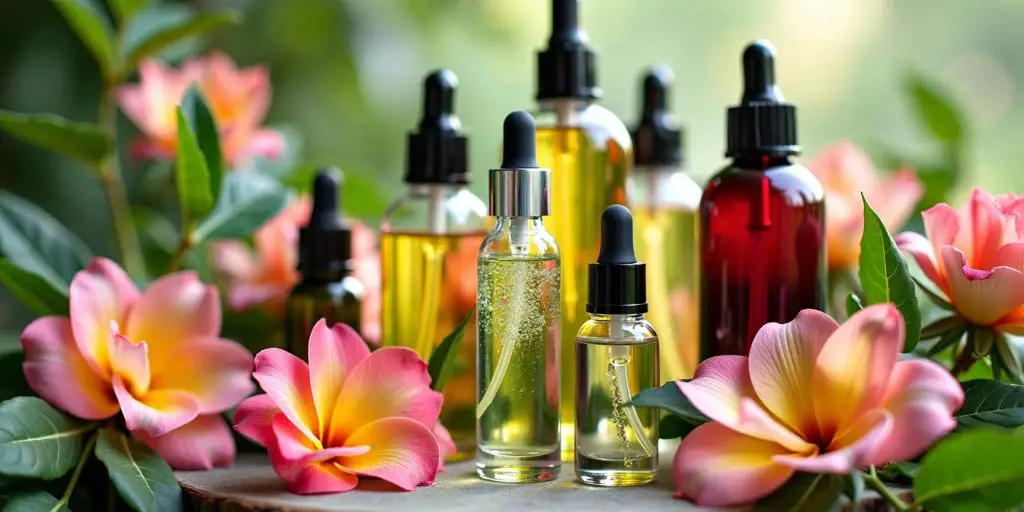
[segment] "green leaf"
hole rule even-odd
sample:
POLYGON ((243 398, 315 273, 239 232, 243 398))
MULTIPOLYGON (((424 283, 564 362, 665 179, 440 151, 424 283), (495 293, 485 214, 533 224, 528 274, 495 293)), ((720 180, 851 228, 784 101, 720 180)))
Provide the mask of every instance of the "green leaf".
POLYGON ((643 390, 633 397, 632 404, 639 407, 652 407, 667 411, 696 426, 711 421, 694 407, 679 389, 675 382, 669 382, 660 387, 643 390))
POLYGON ((154 452, 144 445, 111 428, 105 428, 101 430, 96 449, 96 455, 105 466, 120 496, 133 508, 139 512, 164 511, 179 511, 183 507, 179 487, 171 468, 154 452))
POLYGON ((864 494, 865 485, 863 475, 859 470, 854 470, 844 478, 843 477, 844 485, 843 493, 851 503, 860 503, 864 494))
POLYGON ((972 355, 977 358, 982 358, 988 355, 993 347, 995 340, 995 332, 991 329, 983 327, 976 327, 968 330, 968 345, 972 351, 972 355))
POLYGON ((21 492, 10 496, 3 505, 2 512, 70 512, 66 505, 50 494, 44 491, 36 490, 37 491, 21 492))
POLYGON ((962 338, 968 327, 966 323, 963 323, 945 332, 941 338, 927 351, 927 355, 931 357, 935 356, 949 348, 957 345, 962 338))
POLYGON ((164 5, 154 7, 141 12, 127 25, 122 43, 123 69, 131 71, 145 58, 152 56, 177 43, 212 32, 225 26, 237 23, 241 17, 236 10, 221 10, 199 13, 179 5, 164 5))
POLYGON ((772 494, 758 502, 754 508, 754 512, 820 512, 830 510, 837 504, 844 489, 844 478, 837 475, 801 473, 797 473, 788 481, 772 494))
POLYGON ((965 322, 960 316, 952 315, 937 319, 930 323, 922 329, 921 339, 929 339, 941 336, 951 331, 965 327, 965 322))
POLYGON ((945 143, 956 144, 962 141, 964 133, 964 125, 963 116, 945 91, 931 83, 922 76, 916 73, 910 75, 906 80, 905 87, 915 113, 920 123, 938 140, 945 143))
POLYGON ((219 197, 223 178, 223 162, 218 128, 210 108, 196 85, 192 85, 187 91, 181 102, 181 109, 194 133, 201 151, 205 159, 209 175, 209 187, 213 198, 219 197))
POLYGON ((892 303, 901 313, 906 326, 906 338, 902 352, 908 352, 914 349, 920 339, 921 329, 921 315, 914 285, 906 262, 878 215, 874 212, 862 194, 862 199, 864 210, 864 230, 861 242, 860 268, 859 275, 864 294, 865 303, 870 305, 888 303, 892 303))
POLYGON ((95 165, 105 158, 113 149, 113 140, 97 126, 90 123, 75 122, 54 114, 26 114, 0 110, 0 127, 11 135, 27 143, 74 158, 88 165, 95 165))
POLYGON ((87 46, 97 59, 104 74, 109 76, 116 68, 116 42, 113 30, 102 6, 98 6, 93 0, 52 0, 55 5, 81 40, 87 46))
POLYGON ((693 431, 697 427, 693 423, 673 414, 666 413, 659 423, 659 439, 681 439, 693 431))
POLYGON ((198 224, 193 233, 193 239, 196 244, 206 240, 229 238, 238 238, 248 236, 275 216, 287 205, 290 195, 280 184, 268 177, 253 173, 235 172, 227 175, 216 207, 209 216, 198 224))
POLYGON ((878 471, 877 475, 883 482, 893 483, 903 485, 912 485, 915 478, 919 471, 919 466, 916 462, 895 462, 885 465, 882 469, 878 471))
POLYGON ((52 315, 65 316, 69 315, 69 297, 66 289, 60 289, 44 277, 29 270, 21 267, 5 259, 0 259, 0 282, 24 305, 34 314, 39 317, 52 315))
POLYGON ((917 172, 918 179, 922 182, 924 193, 917 206, 917 211, 922 211, 942 202, 946 202, 957 181, 957 172, 949 165, 943 165, 941 166, 920 166, 914 167, 917 172))
POLYGON ((83 423, 58 411, 41 399, 32 397, 17 397, 0 403, 0 472, 6 475, 48 479, 61 477, 76 464, 82 449, 82 434, 93 428, 93 424, 83 423))
POLYGON ((149 0, 107 0, 116 15, 123 22, 130 20, 138 9, 145 7, 149 0))
POLYGON ((917 286, 929 299, 932 303, 939 307, 948 311, 955 311, 952 305, 929 286, 912 276, 912 278, 917 286))
POLYGON ((928 510, 938 512, 952 511, 993 512, 1008 510, 1024 503, 1024 444, 1024 437, 1009 431, 989 429, 978 429, 954 435, 943 440, 924 457, 914 484, 915 503, 928 510))
POLYGON ((436 391, 441 391, 455 370, 457 356, 460 351, 465 329, 474 316, 476 309, 475 305, 452 332, 444 338, 434 351, 429 360, 428 371, 431 378, 431 388, 436 391))
POLYGON ((63 292, 67 292, 67 285, 75 274, 87 265, 91 256, 85 244, 45 211, 25 200, 0 190, 0 254, 18 266, 42 276, 63 292))
POLYGON ((862 309, 863 309, 863 305, 859 297, 855 293, 850 293, 847 297, 845 303, 847 317, 851 316, 862 309))
POLYGON ((962 382, 965 399, 963 405, 956 413, 954 417, 961 428, 997 427, 1016 428, 1024 425, 1024 386, 984 379, 962 382))
POLYGON ((191 231, 194 222, 210 213, 214 203, 210 185, 210 173, 204 156, 194 133, 180 107, 177 110, 177 158, 176 179, 177 189, 183 217, 182 230, 191 231))

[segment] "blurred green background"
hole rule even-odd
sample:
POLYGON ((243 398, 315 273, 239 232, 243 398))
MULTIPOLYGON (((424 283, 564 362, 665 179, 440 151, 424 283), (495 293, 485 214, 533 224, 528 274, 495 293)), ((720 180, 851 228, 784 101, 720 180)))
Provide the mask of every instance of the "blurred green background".
MULTIPOLYGON (((739 99, 739 55, 745 43, 758 37, 772 40, 779 52, 777 75, 785 96, 799 106, 800 140, 807 156, 840 139, 850 139, 879 158, 893 154, 929 166, 939 150, 915 120, 908 103, 907 80, 914 72, 943 87, 964 112, 967 133, 962 180, 953 196, 958 201, 972 185, 1003 193, 1024 188, 1024 173, 1017 172, 1019 140, 1024 131, 1024 55, 1020 43, 1020 27, 1024 25, 1024 2, 1015 0, 779 0, 767 1, 583 0, 580 18, 599 54, 598 71, 605 103, 631 126, 638 117, 638 76, 648 64, 667 63, 678 77, 671 104, 686 128, 688 166, 699 181, 723 165, 724 108, 739 99)), ((335 164, 347 173, 346 211, 374 223, 401 189, 405 134, 419 118, 421 78, 431 69, 448 66, 460 77, 457 110, 471 136, 471 165, 474 191, 484 196, 486 171, 496 163, 502 117, 511 110, 533 107, 536 51, 547 43, 548 0, 198 0, 189 3, 199 9, 230 6, 243 12, 243 20, 204 43, 224 50, 242 66, 263 65, 269 68, 275 90, 268 125, 292 127, 304 141, 302 162, 307 165, 335 164)), ((55 112, 77 120, 94 120, 99 79, 95 62, 49 1, 5 0, 0 3, 0 108, 25 112, 55 112)), ((33 148, 0 132, 0 187, 36 202, 81 236, 97 254, 114 254, 107 211, 100 188, 86 169, 67 159, 33 148)), ((134 202, 156 207, 167 202, 167 189, 155 195, 146 182, 161 172, 148 163, 126 162, 126 177, 134 202)), ((0 289, 0 331, 17 331, 30 317, 0 289)), ((121 118, 122 143, 136 132, 125 118, 121 118)))

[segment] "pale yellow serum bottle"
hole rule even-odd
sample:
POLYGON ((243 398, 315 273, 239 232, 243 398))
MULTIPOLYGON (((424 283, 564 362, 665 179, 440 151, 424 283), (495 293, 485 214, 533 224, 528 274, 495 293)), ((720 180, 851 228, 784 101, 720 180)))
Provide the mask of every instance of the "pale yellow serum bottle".
MULTIPOLYGON (((454 112, 454 100, 457 78, 450 70, 440 70, 427 75, 424 84, 424 112, 417 129, 409 134, 405 193, 389 207, 381 223, 382 285, 382 345, 411 347, 427 362, 435 347, 474 307, 476 296, 476 255, 486 230, 486 205, 468 189, 467 156, 468 141, 454 112)), ((445 386, 441 421, 450 432, 459 451, 448 460, 462 460, 472 457, 475 442, 474 399, 474 326, 472 322, 467 328, 461 351, 456 358, 456 372, 445 386)))
POLYGON ((638 391, 659 386, 659 342, 654 327, 644 318, 648 308, 646 265, 638 261, 634 251, 633 219, 628 209, 620 205, 612 205, 601 216, 601 245, 599 257, 589 267, 589 295, 586 308, 591 317, 578 330, 575 346, 577 371, 576 396, 575 468, 577 479, 586 484, 601 486, 630 486, 650 483, 655 479, 658 463, 658 430, 659 410, 651 408, 637 408, 632 405, 632 398, 638 391))
POLYGON ((672 71, 663 65, 649 69, 643 76, 641 117, 633 132, 635 168, 628 179, 627 196, 635 224, 635 239, 638 257, 647 263, 649 307, 649 318, 659 329, 661 353, 661 378, 663 383, 691 377, 699 361, 700 316, 699 311, 699 220, 698 209, 703 189, 685 172, 682 130, 672 117, 669 108, 669 93, 673 80, 672 71))
POLYGON ((599 217, 608 205, 624 203, 627 177, 633 163, 632 146, 628 129, 618 117, 598 103, 600 92, 596 83, 596 56, 589 44, 586 33, 578 26, 578 0, 552 0, 552 29, 547 48, 538 54, 537 98, 540 108, 535 114, 537 121, 537 157, 540 165, 551 170, 552 205, 550 215, 545 222, 559 243, 562 260, 562 406, 563 460, 572 461, 575 371, 573 349, 576 331, 587 318, 585 306, 588 291, 587 265, 596 258, 599 248, 599 217))
POLYGON ((535 150, 535 127, 533 118, 525 112, 513 112, 504 122, 503 158, 501 168, 490 171, 490 212, 496 219, 496 225, 483 242, 478 255, 477 408, 477 472, 481 478, 492 481, 516 483, 547 481, 557 478, 561 466, 559 398, 560 291, 559 253, 555 240, 545 228, 543 217, 549 213, 549 170, 538 167, 535 150))

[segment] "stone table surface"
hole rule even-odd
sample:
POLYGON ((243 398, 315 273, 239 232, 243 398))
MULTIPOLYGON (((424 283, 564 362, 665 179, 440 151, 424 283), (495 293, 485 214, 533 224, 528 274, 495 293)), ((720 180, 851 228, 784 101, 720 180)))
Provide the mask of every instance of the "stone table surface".
MULTIPOLYGON (((201 472, 176 472, 185 493, 186 500, 195 510, 212 511, 275 510, 292 511, 352 510, 397 512, 411 510, 455 512, 460 511, 521 510, 537 511, 556 510, 561 512, 622 510, 646 512, 660 510, 687 511, 707 510, 673 498, 674 489, 671 472, 671 461, 674 450, 663 442, 660 468, 656 482, 645 486, 624 488, 600 488, 583 485, 575 481, 572 463, 564 464, 559 478, 553 481, 533 484, 506 484, 483 481, 477 477, 473 460, 449 464, 433 486, 420 488, 410 493, 400 491, 380 481, 362 478, 357 489, 346 493, 314 496, 298 496, 288 493, 284 484, 273 471, 265 455, 246 454, 240 455, 233 468, 201 472)), ((880 503, 866 503, 866 510, 886 510, 880 503)))

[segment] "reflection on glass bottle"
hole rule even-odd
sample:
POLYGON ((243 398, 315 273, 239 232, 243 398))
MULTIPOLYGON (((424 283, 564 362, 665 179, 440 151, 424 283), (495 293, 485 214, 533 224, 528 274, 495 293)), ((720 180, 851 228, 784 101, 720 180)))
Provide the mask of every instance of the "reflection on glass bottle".
POLYGON ((535 155, 533 118, 524 112, 514 112, 505 119, 503 161, 500 169, 492 170, 490 176, 490 211, 497 219, 496 227, 487 236, 480 249, 478 265, 477 430, 477 472, 482 479, 505 482, 534 482, 557 478, 560 466, 559 373, 559 256, 554 238, 546 231, 541 217, 548 213, 549 170, 538 168, 535 155))
POLYGON ((562 263, 562 410, 563 460, 572 460, 575 365, 573 361, 574 333, 586 319, 585 304, 587 293, 587 265, 596 258, 599 244, 598 220, 602 211, 611 204, 624 203, 627 175, 632 165, 632 147, 628 130, 621 120, 597 102, 601 92, 596 85, 596 56, 589 45, 586 33, 579 27, 577 0, 552 0, 552 29, 547 48, 538 54, 538 69, 537 156, 539 164, 551 170, 552 209, 545 223, 559 243, 562 263))
POLYGON ((587 310, 591 318, 578 330, 575 347, 578 376, 575 387, 576 405, 575 465, 577 478, 585 484, 604 486, 626 486, 647 484, 655 479, 658 461, 658 410, 651 408, 636 408, 630 402, 638 391, 659 386, 659 346, 657 333, 643 316, 647 309, 645 264, 638 262, 633 250, 633 226, 629 210, 620 205, 612 205, 602 215, 602 247, 596 262, 590 265, 587 310))
POLYGON ((627 196, 636 226, 635 235, 638 257, 647 263, 650 318, 658 326, 661 355, 661 380, 667 382, 691 377, 699 359, 699 336, 698 283, 699 245, 698 238, 699 218, 697 212, 702 193, 701 189, 683 169, 682 131, 671 117, 668 108, 668 91, 673 80, 670 68, 660 66, 648 70, 643 79, 642 118, 633 132, 635 169, 628 179, 627 196))
POLYGON ((767 322, 789 322, 803 308, 824 309, 826 296, 825 209, 823 187, 808 169, 790 161, 790 157, 798 153, 795 106, 784 102, 774 76, 774 49, 768 42, 758 41, 749 45, 743 53, 744 91, 740 105, 729 109, 727 155, 734 161, 710 179, 705 188, 701 203, 702 323, 702 358, 725 354, 747 355, 755 334, 767 322))
POLYGON ((329 325, 340 322, 347 324, 358 332, 360 328, 361 302, 364 292, 363 284, 352 276, 351 245, 351 229, 338 217, 340 185, 339 173, 335 170, 326 169, 317 173, 313 185, 313 205, 309 223, 300 230, 298 269, 302 279, 291 291, 287 299, 285 308, 286 346, 289 351, 301 358, 306 358, 308 351, 308 339, 313 326, 322 318, 326 319, 329 325))
MULTIPOLYGON (((466 164, 467 140, 453 111, 457 78, 449 70, 432 72, 424 81, 424 112, 417 131, 408 135, 407 190, 387 211, 381 225, 382 281, 382 346, 409 346, 427 362, 435 347, 473 308, 476 293, 475 268, 477 251, 485 233, 486 207, 480 199, 469 191, 466 164)), ((449 460, 461 460, 472 456, 474 443, 474 416, 473 323, 466 328, 467 338, 456 360, 457 370, 445 387, 441 421, 452 435, 459 451, 449 460)))

